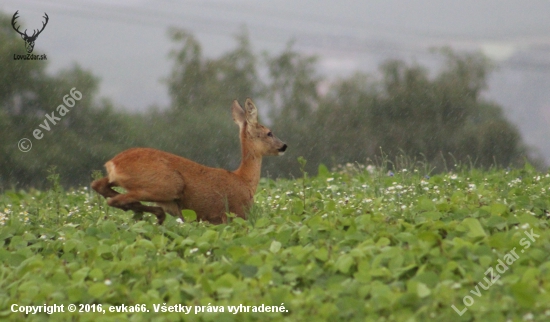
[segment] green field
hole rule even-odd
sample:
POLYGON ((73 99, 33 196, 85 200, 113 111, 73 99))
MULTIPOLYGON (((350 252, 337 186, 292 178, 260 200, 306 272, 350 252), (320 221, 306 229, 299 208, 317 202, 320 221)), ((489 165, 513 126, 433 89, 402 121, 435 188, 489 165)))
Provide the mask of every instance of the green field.
POLYGON ((180 223, 170 216, 161 227, 150 214, 142 221, 135 221, 130 213, 107 207, 105 201, 87 188, 65 191, 56 185, 57 177, 50 176, 52 187, 49 191, 6 191, 0 198, 0 319, 24 320, 26 305, 43 310, 55 304, 65 312, 28 314, 28 320, 110 321, 279 321, 546 321, 550 319, 550 231, 547 224, 550 208, 550 175, 530 168, 489 170, 464 169, 428 177, 426 169, 414 168, 389 171, 370 166, 346 165, 331 173, 321 166, 319 176, 284 180, 262 179, 249 220, 234 218, 230 224, 217 226, 195 222, 180 223), (69 304, 75 304, 76 312, 68 312, 69 304))

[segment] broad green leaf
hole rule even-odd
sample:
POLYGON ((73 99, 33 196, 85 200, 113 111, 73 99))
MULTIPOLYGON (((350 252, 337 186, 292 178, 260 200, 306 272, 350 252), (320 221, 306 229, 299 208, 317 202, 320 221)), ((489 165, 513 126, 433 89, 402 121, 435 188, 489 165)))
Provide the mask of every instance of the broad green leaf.
POLYGON ((103 280, 104 276, 102 270, 96 267, 89 272, 88 276, 91 278, 95 280, 103 280))
POLYGON ((89 287, 88 292, 91 296, 97 299, 101 299, 109 289, 109 287, 104 283, 94 283, 89 287))
POLYGON ((153 250, 156 249, 153 243, 149 240, 143 239, 141 239, 136 242, 136 246, 141 248, 153 250))
POLYGON ((183 209, 181 212, 184 219, 184 222, 189 222, 196 221, 197 217, 196 213, 194 210, 188 209, 183 209))
POLYGON ((238 281, 236 277, 233 274, 227 273, 218 278, 215 282, 215 284, 214 284, 216 288, 232 288, 238 281))
POLYGON ((76 248, 76 247, 78 243, 77 241, 70 239, 64 243, 63 250, 66 253, 71 251, 76 248))
POLYGON ((328 250, 325 248, 327 247, 321 247, 314 252, 314 256, 318 259, 324 262, 328 260, 328 250))
POLYGON ((255 276, 258 271, 258 269, 256 266, 248 265, 241 265, 239 269, 243 277, 248 277, 250 278, 255 276))
POLYGON ((226 253, 235 261, 236 261, 243 257, 247 255, 247 252, 243 247, 239 246, 231 246, 227 248, 226 253))
POLYGON ((270 251, 273 253, 277 253, 281 248, 282 244, 280 242, 273 240, 270 246, 270 251))
POLYGON ((330 176, 330 173, 328 169, 325 165, 321 163, 318 167, 318 177, 321 178, 326 178, 330 176))
POLYGON ((417 202, 418 202, 417 206, 418 210, 423 211, 431 211, 435 210, 435 205, 433 201, 427 197, 425 196, 423 196, 419 198, 417 202))
POLYGON ((491 214, 496 215, 502 215, 508 212, 508 208, 506 205, 499 203, 495 203, 490 206, 490 210, 491 214))
POLYGON ((527 308, 531 308, 535 304, 537 291, 536 292, 531 285, 524 283, 520 282, 515 284, 511 286, 511 290, 516 302, 522 307, 527 308))
POLYGON ((376 244, 377 247, 382 247, 390 245, 391 241, 387 238, 385 237, 383 237, 379 239, 376 244))
POLYGON ((347 274, 354 263, 354 260, 352 256, 347 254, 346 254, 339 256, 335 264, 337 270, 341 272, 342 273, 347 274))
POLYGON ((462 224, 467 227, 467 236, 471 238, 485 237, 487 235, 484 230, 478 219, 472 218, 467 218, 463 220, 462 224))
POLYGON ((417 293, 420 298, 423 298, 428 296, 431 294, 431 290, 426 286, 426 284, 419 282, 417 285, 417 293))

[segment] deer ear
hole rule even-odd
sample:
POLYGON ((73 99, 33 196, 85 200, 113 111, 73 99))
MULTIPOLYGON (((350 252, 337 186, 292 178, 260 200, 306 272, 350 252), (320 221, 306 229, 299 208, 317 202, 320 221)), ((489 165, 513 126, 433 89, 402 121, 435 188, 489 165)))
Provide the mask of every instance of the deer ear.
POLYGON ((245 103, 246 119, 249 124, 256 124, 258 121, 258 114, 256 106, 254 104, 250 98, 247 98, 245 103))
POLYGON ((234 100, 232 106, 232 114, 234 122, 241 128, 244 126, 245 118, 245 113, 241 106, 239 104, 237 100, 234 100))

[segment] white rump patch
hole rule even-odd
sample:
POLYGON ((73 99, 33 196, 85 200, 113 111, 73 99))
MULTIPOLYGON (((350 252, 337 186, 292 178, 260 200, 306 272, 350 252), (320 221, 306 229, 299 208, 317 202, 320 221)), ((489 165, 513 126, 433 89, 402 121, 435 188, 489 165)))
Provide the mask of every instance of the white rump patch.
POLYGON ((108 161, 105 165, 106 170, 107 170, 109 181, 111 183, 115 181, 117 176, 116 169, 116 168, 113 162, 112 161, 108 161))

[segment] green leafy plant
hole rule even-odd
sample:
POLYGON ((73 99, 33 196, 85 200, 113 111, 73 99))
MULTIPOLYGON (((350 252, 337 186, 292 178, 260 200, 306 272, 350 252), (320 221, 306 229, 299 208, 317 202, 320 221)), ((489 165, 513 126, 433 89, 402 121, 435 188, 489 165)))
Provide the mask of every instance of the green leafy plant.
POLYGON ((48 170, 48 174, 47 179, 50 184, 50 188, 48 194, 48 202, 49 206, 54 208, 57 216, 56 220, 59 224, 61 213, 61 201, 63 189, 60 183, 60 175, 56 171, 56 166, 51 166, 48 170))
POLYGON ((302 192, 303 210, 305 213, 306 209, 306 195, 307 191, 306 186, 306 182, 308 178, 308 174, 305 170, 306 165, 307 161, 304 157, 300 156, 297 160, 300 165, 300 171, 302 174, 302 192))
MULTIPOLYGON (((94 205, 95 198, 88 189, 56 190, 61 217, 49 192, 31 191, 8 191, 0 196, 0 275, 0 318, 15 321, 25 319, 25 313, 11 311, 12 305, 53 305, 102 306, 101 320, 155 320, 300 321, 308 319, 327 321, 351 320, 420 321, 428 320, 459 321, 545 320, 549 311, 550 277, 547 273, 550 258, 548 254, 550 197, 550 173, 537 172, 534 168, 477 170, 466 167, 450 173, 426 175, 426 164, 403 160, 395 164, 393 177, 379 166, 345 165, 334 172, 321 167, 317 176, 307 176, 307 212, 298 211, 304 208, 304 180, 261 180, 248 221, 232 217, 229 223, 216 226, 194 221, 194 211, 183 210, 184 224, 169 216, 161 227, 152 220, 134 221, 130 213, 116 210, 102 220, 105 210, 94 205), (262 305, 284 307, 283 312, 251 312, 262 305), (190 306, 191 312, 168 312, 173 305, 190 306), (491 269, 500 278, 489 286, 485 280, 491 269), (227 309, 241 305, 251 311, 234 314, 227 309), (140 308, 140 312, 120 312, 122 305, 140 308), (32 212, 38 207, 43 220, 34 220, 32 212), (403 175, 401 165, 409 168, 403 175), (512 261, 513 251, 519 256, 512 261), (141 304, 149 311, 141 311, 141 304)), ((71 320, 98 320, 98 312, 66 312, 62 315, 38 313, 27 317, 37 320, 56 318, 71 320)))

